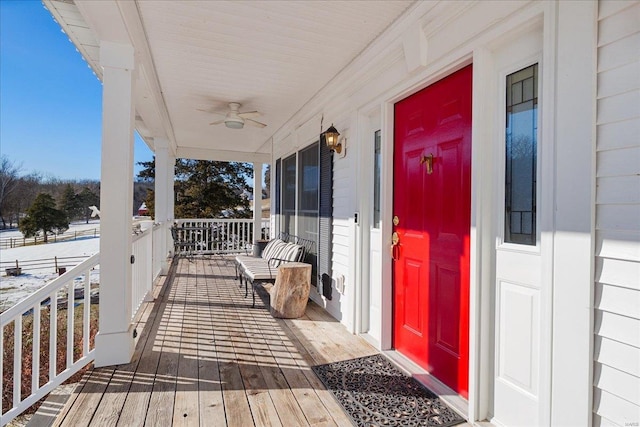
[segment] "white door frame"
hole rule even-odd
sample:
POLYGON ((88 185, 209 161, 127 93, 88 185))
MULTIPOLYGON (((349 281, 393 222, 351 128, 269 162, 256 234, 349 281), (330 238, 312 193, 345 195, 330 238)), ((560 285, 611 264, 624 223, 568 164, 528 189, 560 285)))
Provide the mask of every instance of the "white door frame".
MULTIPOLYGON (((494 183, 491 162, 486 158, 492 154, 488 149, 494 136, 494 125, 487 122, 486 118, 489 113, 485 100, 496 92, 486 82, 487 77, 495 76, 490 50, 490 44, 503 39, 506 34, 528 26, 532 20, 542 18, 544 38, 543 45, 543 59, 547 65, 546 78, 552 81, 555 62, 555 35, 556 6, 551 3, 537 3, 499 24, 488 34, 470 43, 466 51, 455 52, 427 67, 418 75, 413 75, 402 85, 396 86, 360 110, 359 118, 363 120, 376 105, 381 107, 382 160, 381 217, 382 250, 384 254, 391 243, 393 204, 393 145, 394 103, 451 74, 473 62, 472 173, 470 250, 470 335, 468 420, 481 421, 489 417, 492 404, 490 393, 493 377, 493 305, 492 290, 495 274, 494 237, 495 233, 493 197, 484 199, 494 183)), ((380 271, 382 279, 382 306, 380 350, 392 350, 393 318, 392 264, 389 256, 383 256, 380 271)), ((548 374, 544 380, 545 396, 543 419, 549 419, 551 398, 550 393, 550 363, 551 353, 542 356, 547 358, 548 374)), ((553 108, 548 108, 543 119, 548 125, 547 132, 552 132, 553 122, 553 108)), ((358 144, 366 143, 367 132, 360 126, 358 144)), ((361 213, 371 209, 371 200, 365 200, 360 206, 361 213)), ((547 99, 553 99, 553 86, 548 84, 544 93, 547 99)), ((550 336, 551 320, 550 316, 544 334, 550 336)), ((360 259, 368 259, 368 253, 360 252, 360 259)), ((555 167, 552 158, 543 161, 551 161, 549 168, 555 167)), ((368 250, 368 245, 360 245, 362 251, 368 250)), ((363 268, 368 268, 368 263, 363 263, 363 268)), ((550 305, 550 300, 543 303, 550 305)))
MULTIPOLYGON (((379 323, 381 319, 371 319, 369 304, 374 296, 372 295, 371 274, 373 266, 371 261, 373 245, 371 241, 371 228, 373 224, 373 214, 374 200, 373 196, 374 182, 371 178, 373 173, 374 139, 374 131, 382 128, 381 104, 377 103, 372 107, 363 109, 358 112, 358 133, 360 140, 358 179, 361 184, 358 201, 360 237, 360 252, 357 258, 361 260, 360 269, 360 301, 356 301, 359 317, 356 321, 356 333, 363 334, 364 338, 377 348, 381 348, 380 333, 370 334, 372 322, 379 323)), ((376 297, 382 300, 382 295, 376 297)), ((374 329, 379 330, 379 324, 374 329)), ((386 144, 383 139, 382 147, 386 144)), ((381 251, 385 245, 381 244, 381 251)), ((381 176, 381 185, 384 181, 381 176)), ((379 228, 378 233, 382 234, 379 228)))
MULTIPOLYGON (((585 238, 556 231, 557 224, 573 217, 586 221, 594 208, 589 196, 595 190, 587 188, 572 196, 576 203, 556 206, 560 193, 569 195, 576 179, 582 179, 593 187, 593 155, 579 150, 595 138, 595 46, 597 2, 534 2, 444 57, 411 74, 368 101, 358 109, 359 121, 376 108, 381 110, 382 155, 381 224, 383 255, 387 253, 392 230, 393 200, 393 145, 394 103, 473 62, 472 175, 471 210, 469 387, 468 420, 481 421, 490 416, 492 404, 491 389, 493 374, 493 324, 494 302, 496 215, 495 196, 491 189, 496 183, 492 171, 496 161, 493 147, 495 143, 495 106, 488 106, 486 100, 496 95, 496 73, 492 50, 498 45, 509 41, 514 32, 530 27, 532 21, 542 22, 542 73, 544 106, 540 110, 540 121, 545 125, 540 139, 547 145, 539 161, 545 163, 545 173, 550 173, 552 190, 546 192, 540 202, 554 207, 554 214, 540 224, 544 232, 552 234, 550 257, 543 264, 543 280, 549 283, 550 289, 541 303, 546 311, 545 340, 549 340, 553 329, 553 353, 550 340, 543 354, 545 375, 541 385, 541 420, 551 423, 561 420, 590 420, 591 393, 590 389, 591 335, 584 332, 593 322, 592 313, 585 309, 592 304, 591 287, 584 281, 593 276, 592 249, 583 247, 594 241, 593 232, 585 238), (555 121, 563 117, 579 121, 580 127, 563 126, 555 121), (559 389, 572 384, 580 384, 580 392, 568 393, 559 389), (556 75, 559 68, 571 70, 572 75, 556 75), (567 280, 571 271, 580 272, 579 279, 567 280), (575 335, 576 318, 585 326, 575 335), (562 289, 554 289, 552 284, 564 278, 562 289), (569 367, 565 362, 568 357, 577 361, 569 367), (583 84, 591 79, 593 84, 590 90, 583 84), (570 271, 561 265, 572 265, 570 271)), ((383 256, 380 268, 383 284, 380 350, 390 350, 392 346, 393 316, 392 268, 390 256, 383 256)), ((358 144, 367 143, 368 130, 358 127, 358 144)), ((359 259, 368 257, 368 246, 360 245, 359 259)), ((368 206, 368 201, 359 205, 362 214, 368 206)))

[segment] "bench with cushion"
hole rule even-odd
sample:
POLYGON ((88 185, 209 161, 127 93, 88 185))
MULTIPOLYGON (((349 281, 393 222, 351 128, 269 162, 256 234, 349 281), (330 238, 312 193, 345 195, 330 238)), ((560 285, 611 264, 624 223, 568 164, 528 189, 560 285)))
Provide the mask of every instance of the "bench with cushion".
POLYGON ((255 306, 255 283, 266 282, 274 282, 277 275, 278 268, 281 264, 289 262, 302 262, 308 249, 308 245, 306 239, 300 239, 294 236, 284 234, 279 238, 271 240, 265 247, 260 257, 256 257, 248 255, 240 255, 235 257, 236 267, 236 279, 245 284, 245 296, 248 296, 248 283, 251 283, 253 292, 253 306, 255 306))

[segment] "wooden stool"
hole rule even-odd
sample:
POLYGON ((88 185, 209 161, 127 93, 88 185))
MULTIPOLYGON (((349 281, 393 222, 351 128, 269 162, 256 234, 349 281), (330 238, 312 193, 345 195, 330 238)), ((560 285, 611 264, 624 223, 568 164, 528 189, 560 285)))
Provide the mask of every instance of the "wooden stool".
POLYGON ((270 296, 270 312, 273 317, 280 318, 298 318, 304 315, 310 291, 311 273, 311 264, 296 262, 289 262, 279 266, 274 286, 269 290, 270 296))

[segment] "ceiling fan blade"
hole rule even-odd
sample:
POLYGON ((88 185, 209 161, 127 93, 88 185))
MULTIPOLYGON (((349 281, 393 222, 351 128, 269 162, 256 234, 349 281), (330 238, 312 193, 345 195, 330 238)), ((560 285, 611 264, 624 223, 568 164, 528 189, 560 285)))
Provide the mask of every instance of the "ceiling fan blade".
POLYGON ((221 124, 225 122, 225 119, 220 119, 222 120, 219 120, 209 123, 209 125, 217 125, 221 124))
POLYGON ((250 119, 255 118, 261 116, 261 113, 257 111, 253 111, 249 112, 244 112, 238 113, 238 116, 244 119, 250 119))
POLYGON ((263 128, 267 126, 266 124, 254 120, 247 118, 245 119, 245 123, 259 128, 263 128))
POLYGON ((225 116, 226 114, 227 113, 223 113, 209 110, 203 109, 196 109, 197 111, 204 112, 208 114, 216 115, 221 116, 225 116))

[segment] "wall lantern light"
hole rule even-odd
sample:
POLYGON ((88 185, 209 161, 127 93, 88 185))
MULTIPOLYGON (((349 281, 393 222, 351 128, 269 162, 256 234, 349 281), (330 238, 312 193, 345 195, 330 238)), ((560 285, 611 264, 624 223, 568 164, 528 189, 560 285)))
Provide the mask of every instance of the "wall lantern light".
POLYGON ((325 142, 330 151, 334 151, 340 154, 342 150, 342 144, 338 142, 340 134, 332 124, 323 134, 325 142))

